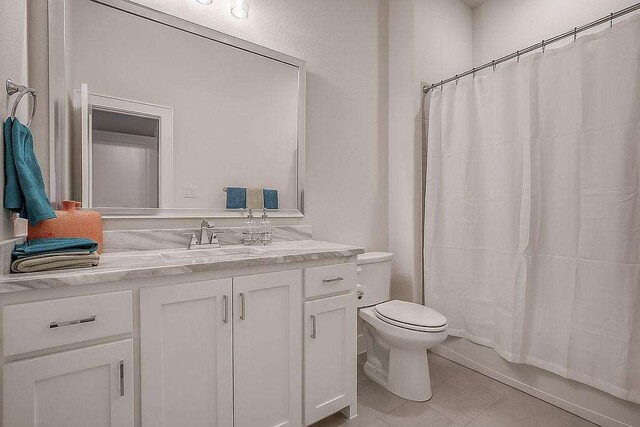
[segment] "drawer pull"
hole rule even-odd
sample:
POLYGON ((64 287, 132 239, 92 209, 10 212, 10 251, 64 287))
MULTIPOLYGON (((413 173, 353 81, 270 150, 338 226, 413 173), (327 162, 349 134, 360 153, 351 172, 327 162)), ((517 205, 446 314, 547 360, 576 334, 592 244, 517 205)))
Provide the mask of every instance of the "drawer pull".
POLYGON ((96 314, 92 316, 86 318, 67 321, 57 322, 52 322, 49 324, 49 328, 52 329, 56 328, 76 325, 94 322, 95 322, 97 318, 96 314))
POLYGON ((336 278, 327 279, 323 279, 323 283, 330 283, 339 281, 343 281, 344 280, 343 277, 334 277, 336 278))
POLYGON ((311 315, 312 325, 312 329, 311 338, 313 339, 317 339, 317 318, 315 315, 311 315))
POLYGON ((122 398, 125 394, 125 377, 124 360, 119 361, 119 389, 120 395, 122 398))

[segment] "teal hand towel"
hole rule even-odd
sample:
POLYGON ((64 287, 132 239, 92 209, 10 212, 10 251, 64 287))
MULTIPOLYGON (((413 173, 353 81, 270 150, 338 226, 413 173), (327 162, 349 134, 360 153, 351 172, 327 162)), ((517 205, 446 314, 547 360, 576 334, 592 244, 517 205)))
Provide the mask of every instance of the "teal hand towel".
POLYGON ((227 190, 226 205, 226 209, 245 209, 247 206, 247 189, 243 187, 228 187, 227 190))
POLYGON ((278 196, 278 191, 274 189, 269 189, 265 188, 264 190, 263 188, 264 198, 264 208, 269 209, 278 209, 279 207, 278 196))
POLYGON ((55 212, 52 208, 45 190, 43 177, 33 147, 33 139, 30 129, 17 119, 7 118, 4 125, 5 159, 5 176, 6 180, 4 202, 5 208, 15 212, 19 212, 21 218, 28 219, 31 225, 35 225, 46 219, 56 218, 55 212))
POLYGON ((98 247, 98 243, 86 238, 44 238, 40 239, 34 239, 21 244, 16 245, 12 254, 16 258, 37 255, 47 253, 54 253, 72 252, 85 251, 89 253, 97 251, 98 247))
POLYGON ((24 197, 19 182, 13 154, 12 137, 12 121, 8 117, 4 124, 3 129, 5 153, 4 152, 5 174, 4 205, 5 208, 14 212, 21 212, 24 205, 24 197))

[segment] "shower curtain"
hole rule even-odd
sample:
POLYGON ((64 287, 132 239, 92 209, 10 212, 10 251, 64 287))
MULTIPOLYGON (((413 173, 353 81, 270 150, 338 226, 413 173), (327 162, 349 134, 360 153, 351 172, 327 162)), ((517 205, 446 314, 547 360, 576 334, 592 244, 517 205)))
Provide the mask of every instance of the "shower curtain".
POLYGON ((579 38, 569 45, 498 66, 497 70, 429 92, 427 176, 425 207, 425 302, 448 317, 450 334, 492 347, 508 361, 533 365, 640 404, 640 201, 639 196, 640 126, 640 16, 635 16, 599 33, 579 38))

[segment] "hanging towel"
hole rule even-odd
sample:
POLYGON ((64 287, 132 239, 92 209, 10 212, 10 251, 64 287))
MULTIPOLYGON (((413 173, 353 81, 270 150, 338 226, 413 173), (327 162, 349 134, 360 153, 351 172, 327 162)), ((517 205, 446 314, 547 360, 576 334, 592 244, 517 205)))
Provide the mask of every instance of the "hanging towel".
POLYGON ((100 257, 96 252, 60 252, 56 253, 48 253, 17 258, 11 265, 11 270, 16 273, 24 273, 46 271, 76 268, 86 268, 98 265, 100 257))
POLYGON ((56 214, 52 208, 46 193, 41 171, 33 147, 33 139, 30 129, 17 119, 7 118, 4 124, 5 166, 5 183, 4 206, 8 210, 19 213, 20 217, 29 220, 30 225, 35 225, 46 219, 56 218, 56 214))
POLYGON ((247 208, 254 209, 260 209, 260 210, 264 208, 264 203, 263 192, 262 188, 247 188, 247 208))
POLYGON ((246 208, 246 199, 247 193, 246 188, 242 187, 227 187, 226 194, 226 209, 242 209, 246 208))
POLYGON ((97 251, 98 247, 98 243, 86 238, 44 238, 31 240, 21 244, 16 245, 12 254, 16 258, 28 256, 45 254, 50 253, 82 252, 91 253, 97 251))
POLYGON ((278 196, 278 190, 272 189, 267 189, 263 189, 264 204, 264 208, 269 209, 279 209, 278 196))

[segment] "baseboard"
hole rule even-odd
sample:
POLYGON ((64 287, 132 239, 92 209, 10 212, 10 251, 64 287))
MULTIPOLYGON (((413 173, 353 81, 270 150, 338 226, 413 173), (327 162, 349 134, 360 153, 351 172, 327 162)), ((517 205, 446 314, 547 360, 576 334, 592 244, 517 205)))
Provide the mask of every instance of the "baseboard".
POLYGON ((640 410, 640 406, 614 397, 586 385, 565 379, 552 373, 531 366, 514 364, 507 362, 491 349, 473 343, 462 338, 449 338, 445 343, 432 349, 434 353, 494 379, 604 427, 640 427, 640 410), (555 391, 550 390, 555 387, 555 391))

